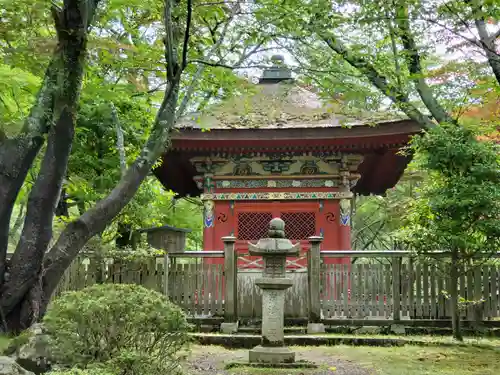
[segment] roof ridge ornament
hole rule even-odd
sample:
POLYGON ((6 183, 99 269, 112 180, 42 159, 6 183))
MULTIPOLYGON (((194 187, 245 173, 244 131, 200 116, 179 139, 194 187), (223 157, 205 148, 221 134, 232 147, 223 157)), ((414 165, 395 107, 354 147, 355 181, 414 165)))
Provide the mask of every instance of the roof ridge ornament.
POLYGON ((284 56, 277 54, 271 57, 272 66, 264 69, 262 76, 259 81, 260 84, 278 83, 284 81, 291 80, 292 78, 291 69, 286 66, 284 56))

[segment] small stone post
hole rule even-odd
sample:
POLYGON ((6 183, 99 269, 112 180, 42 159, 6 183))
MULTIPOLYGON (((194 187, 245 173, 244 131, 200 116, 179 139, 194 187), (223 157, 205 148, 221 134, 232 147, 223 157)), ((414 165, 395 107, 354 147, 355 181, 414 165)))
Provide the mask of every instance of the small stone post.
POLYGON ((250 255, 262 256, 264 261, 264 269, 262 277, 256 280, 256 285, 262 289, 262 337, 261 344, 249 351, 249 363, 271 363, 275 364, 295 362, 295 353, 288 348, 284 346, 284 312, 285 290, 292 286, 292 280, 285 277, 286 256, 298 256, 300 249, 300 244, 292 245, 291 241, 285 238, 284 228, 285 224, 281 218, 274 218, 270 223, 268 238, 263 238, 255 245, 249 243, 249 249, 250 255))
POLYGON ((325 327, 321 320, 320 284, 320 265, 321 261, 320 254, 320 245, 323 239, 321 236, 311 236, 309 240, 311 247, 308 253, 308 321, 307 332, 308 334, 321 333, 325 333, 325 327))
POLYGON ((221 332, 229 334, 236 333, 238 329, 237 304, 237 258, 234 246, 236 238, 232 236, 227 236, 222 238, 224 245, 224 276, 225 284, 224 307, 224 321, 221 325, 221 332))

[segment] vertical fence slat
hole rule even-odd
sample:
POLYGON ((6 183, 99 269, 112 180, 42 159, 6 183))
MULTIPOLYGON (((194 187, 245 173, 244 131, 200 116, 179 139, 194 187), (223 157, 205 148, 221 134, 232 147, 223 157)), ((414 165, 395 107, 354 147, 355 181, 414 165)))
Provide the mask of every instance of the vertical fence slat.
POLYGON ((430 318, 435 320, 438 316, 437 307, 437 303, 436 298, 437 300, 436 287, 437 289, 436 282, 436 265, 432 263, 430 270, 430 297, 431 301, 430 310, 430 318))
POLYGON ((371 272, 369 264, 359 265, 362 269, 363 285, 363 298, 362 300, 366 306, 366 311, 367 309, 366 315, 371 316, 375 315, 374 306, 375 306, 374 301, 373 290, 374 278, 374 274, 371 272))
MULTIPOLYGON (((383 294, 383 305, 384 309, 383 314, 385 318, 389 318, 393 312, 393 308, 394 290, 392 287, 393 280, 392 275, 392 262, 389 264, 384 264, 384 271, 385 279, 383 289, 384 293, 383 294)), ((398 310, 397 316, 400 317, 400 313, 398 310)), ((399 261, 396 257, 395 261, 399 261)), ((398 294, 399 292, 399 286, 398 288, 398 294)))
POLYGON ((401 285, 401 302, 400 300, 402 315, 405 316, 409 316, 408 303, 408 284, 407 280, 408 276, 408 266, 407 264, 402 262, 401 267, 401 275, 400 279, 401 285))
MULTIPOLYGON (((466 288, 465 273, 463 269, 459 277, 459 296, 465 299, 466 297, 466 288)), ((466 309, 462 309, 461 308, 460 313, 461 318, 465 318, 467 313, 466 309)))
POLYGON ((196 314, 199 316, 203 314, 203 309, 204 297, 203 295, 205 292, 203 288, 204 287, 203 283, 202 264, 202 258, 197 258, 199 259, 195 259, 195 263, 194 265, 195 269, 196 281, 196 290, 197 296, 196 303, 197 301, 196 310, 196 314))
POLYGON ((409 304, 408 302, 409 307, 410 317, 413 318, 415 317, 415 308, 414 304, 415 300, 415 263, 413 259, 414 258, 411 258, 409 264, 409 304))
POLYGON ((499 316, 499 314, 497 302, 497 298, 499 285, 497 283, 497 267, 493 264, 490 268, 491 293, 491 297, 490 295, 491 301, 490 306, 491 315, 489 315, 493 318, 499 316))
POLYGON ((474 319, 476 319, 480 313, 480 312, 482 308, 482 304, 478 303, 481 299, 483 290, 482 285, 482 278, 481 271, 482 271, 480 266, 476 266, 475 268, 474 266, 474 299, 475 303, 474 312, 474 319))
POLYGON ((419 263, 417 263, 416 268, 416 299, 415 304, 416 312, 416 316, 420 318, 422 317, 422 265, 419 263))
POLYGON ((484 301, 482 305, 483 307, 483 319, 486 319, 490 317, 490 282, 489 278, 490 274, 488 265, 484 265, 480 268, 482 268, 483 280, 483 299, 484 301))
POLYGON ((222 265, 217 263, 216 268, 216 274, 217 298, 217 305, 216 312, 217 310, 217 315, 222 316, 223 316, 224 312, 223 295, 224 297, 223 284, 223 272, 222 265))
MULTIPOLYGON (((469 268, 466 269, 467 283, 466 291, 467 295, 467 301, 473 301, 474 299, 474 285, 473 270, 469 268)), ((474 314, 473 306, 471 305, 467 305, 467 319, 469 320, 473 320, 474 314)))
POLYGON ((369 293, 367 287, 365 280, 367 271, 365 265, 357 263, 359 264, 355 264, 356 276, 356 283, 351 289, 351 296, 354 296, 357 306, 357 313, 360 318, 364 318, 370 314, 370 310, 366 303, 366 295, 369 293))
POLYGON ((385 282, 384 265, 379 263, 378 267, 379 271, 378 285, 377 292, 377 302, 378 308, 377 315, 381 317, 382 316, 384 315, 384 298, 385 294, 384 290, 385 282))
POLYGON ((430 317, 429 305, 430 307, 429 300, 429 265, 426 261, 423 265, 423 306, 422 304, 423 313, 422 315, 426 318, 430 317))
MULTIPOLYGON (((335 306, 335 313, 339 317, 343 317, 345 313, 343 306, 342 298, 343 284, 343 275, 341 271, 341 264, 335 264, 333 265, 329 265, 332 271, 329 275, 334 275, 334 290, 330 290, 329 297, 330 301, 333 299, 335 306)), ((334 317, 336 316, 331 316, 334 317)))
POLYGON ((442 270, 438 270, 441 271, 437 273, 438 279, 437 285, 438 301, 438 319, 440 319, 444 318, 445 312, 445 297, 443 293, 444 289, 444 273, 442 270))
POLYGON ((500 286, 500 266, 499 264, 496 268, 496 296, 495 301, 496 299, 496 305, 497 317, 500 317, 500 290, 499 292, 500 286))

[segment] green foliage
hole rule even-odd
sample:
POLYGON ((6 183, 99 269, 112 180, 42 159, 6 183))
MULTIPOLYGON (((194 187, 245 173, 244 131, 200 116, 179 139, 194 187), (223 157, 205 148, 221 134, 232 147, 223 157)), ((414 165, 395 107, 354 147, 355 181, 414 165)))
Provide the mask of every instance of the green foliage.
POLYGON ((447 250, 458 251, 462 257, 466 258, 477 253, 488 253, 500 250, 500 158, 493 144, 477 140, 473 131, 464 128, 450 125, 435 128, 423 136, 416 137, 413 142, 413 147, 419 156, 417 162, 420 167, 429 172, 429 179, 418 192, 419 196, 409 207, 406 226, 399 235, 410 246, 418 251, 447 250))
POLYGON ((407 205, 415 199, 417 187, 422 184, 424 177, 424 172, 408 170, 397 185, 392 189, 388 190, 385 196, 362 196, 356 198, 352 229, 352 248, 358 250, 374 250, 395 249, 404 250, 398 242, 397 237, 397 233, 403 224, 402 219, 406 211, 407 205))
POLYGON ((66 293, 52 303, 44 319, 44 323, 54 348, 54 355, 61 363, 82 368, 87 368, 97 364, 102 365, 113 373, 115 369, 122 369, 121 374, 138 375, 142 370, 142 374, 172 373, 178 366, 180 358, 179 351, 187 348, 190 340, 188 333, 190 327, 182 310, 164 298, 161 294, 137 285, 113 284, 100 284, 79 291, 66 293))
POLYGON ((96 368, 84 369, 72 368, 74 369, 64 370, 52 371, 47 374, 49 375, 118 375, 118 373, 105 368, 96 368))
POLYGON ((0 130, 8 134, 15 134, 20 130, 22 120, 28 115, 33 98, 40 81, 37 77, 26 71, 19 68, 11 67, 0 63, 0 130))

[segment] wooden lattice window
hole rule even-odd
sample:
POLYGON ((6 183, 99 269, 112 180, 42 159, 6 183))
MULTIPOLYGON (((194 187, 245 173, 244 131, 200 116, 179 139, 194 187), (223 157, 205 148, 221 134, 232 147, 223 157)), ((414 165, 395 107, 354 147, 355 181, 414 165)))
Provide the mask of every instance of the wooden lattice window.
POLYGON ((306 240, 307 238, 316 234, 316 218, 314 212, 292 212, 288 213, 282 213, 281 216, 285 223, 285 234, 288 239, 297 240, 306 240))
POLYGON ((244 212, 238 214, 238 239, 241 240, 253 241, 258 240, 262 238, 267 237, 267 233, 269 228, 269 222, 273 219, 272 213, 268 212, 244 212))

